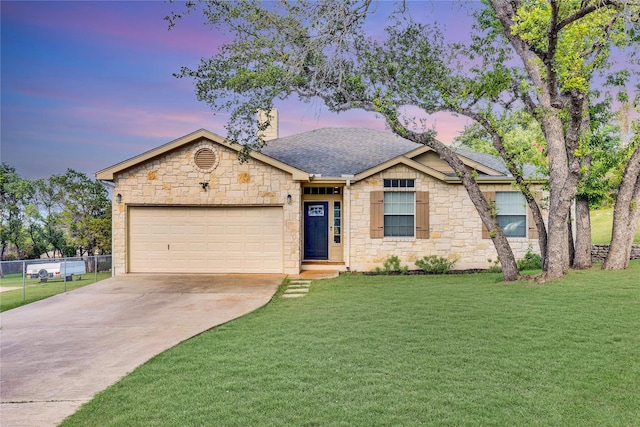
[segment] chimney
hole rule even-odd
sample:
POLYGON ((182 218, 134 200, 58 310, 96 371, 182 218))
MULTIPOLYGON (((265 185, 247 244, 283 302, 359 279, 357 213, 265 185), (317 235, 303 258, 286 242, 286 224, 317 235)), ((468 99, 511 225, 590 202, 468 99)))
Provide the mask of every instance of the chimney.
POLYGON ((273 109, 268 112, 264 110, 258 110, 258 123, 262 124, 269 121, 268 127, 263 131, 259 131, 259 135, 266 141, 274 140, 278 138, 278 109, 273 109))

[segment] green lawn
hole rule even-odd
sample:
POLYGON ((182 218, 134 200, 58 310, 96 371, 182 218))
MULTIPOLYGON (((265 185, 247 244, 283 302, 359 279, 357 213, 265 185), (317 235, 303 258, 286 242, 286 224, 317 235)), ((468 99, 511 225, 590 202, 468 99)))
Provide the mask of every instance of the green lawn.
MULTIPOLYGON (((26 288, 25 293, 26 298, 23 301, 23 279, 21 274, 10 274, 0 279, 0 284, 2 288, 11 287, 19 287, 20 289, 2 292, 0 294, 0 312, 21 306, 64 292, 65 285, 63 280, 51 280, 45 283, 40 283, 39 279, 25 279, 26 288)), ((66 290, 69 291, 96 282, 96 276, 93 272, 82 276, 82 280, 77 280, 75 276, 73 281, 66 282, 66 290)), ((112 276, 110 272, 102 272, 97 274, 97 282, 112 276)))
MULTIPOLYGON (((592 241, 595 244, 610 244, 613 218, 613 208, 608 209, 599 209, 591 212, 591 219, 592 241)), ((634 239, 634 243, 640 244, 640 224, 639 222, 634 239)))
POLYGON ((500 274, 429 276, 379 276, 345 275, 333 280, 314 282, 308 295, 299 299, 275 298, 270 304, 254 313, 197 336, 157 356, 97 396, 64 422, 62 426, 384 426, 417 425, 452 426, 551 426, 632 426, 640 419, 640 262, 634 260, 627 271, 572 271, 566 279, 545 285, 500 282, 500 274))

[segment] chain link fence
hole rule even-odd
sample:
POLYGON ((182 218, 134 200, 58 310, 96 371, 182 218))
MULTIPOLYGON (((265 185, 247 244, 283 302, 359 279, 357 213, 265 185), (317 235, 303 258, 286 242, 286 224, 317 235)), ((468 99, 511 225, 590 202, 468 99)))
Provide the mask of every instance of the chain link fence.
POLYGON ((3 310, 11 308, 11 304, 22 305, 21 302, 40 299, 80 287, 111 277, 112 265, 112 255, 99 255, 94 256, 6 261, 0 262, 0 304, 3 310))

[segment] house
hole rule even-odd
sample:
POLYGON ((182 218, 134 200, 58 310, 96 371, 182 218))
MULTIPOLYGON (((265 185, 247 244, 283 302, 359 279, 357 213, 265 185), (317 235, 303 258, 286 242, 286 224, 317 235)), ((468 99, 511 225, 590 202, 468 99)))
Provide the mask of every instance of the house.
MULTIPOLYGON (((394 254, 413 269, 415 260, 429 254, 458 259, 455 269, 488 268, 496 257, 494 246, 463 186, 447 164, 431 149, 386 132, 349 128, 323 128, 300 134, 271 140, 261 152, 253 152, 247 162, 239 163, 237 156, 240 147, 207 130, 199 130, 98 172, 97 179, 113 182, 113 273, 275 273, 296 274, 305 269, 332 269, 346 271, 370 271, 394 254)), ((508 234, 516 258, 522 258, 529 246, 538 251, 536 230, 521 193, 516 191, 502 161, 492 156, 458 149, 457 154, 468 167, 476 171, 481 188, 496 204, 499 221, 508 234)))

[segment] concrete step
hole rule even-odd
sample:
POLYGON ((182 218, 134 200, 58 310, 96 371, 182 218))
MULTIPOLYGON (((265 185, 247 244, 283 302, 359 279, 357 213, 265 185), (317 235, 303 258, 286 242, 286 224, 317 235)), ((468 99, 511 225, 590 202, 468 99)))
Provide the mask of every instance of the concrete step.
POLYGON ((284 292, 283 297, 288 298, 297 298, 305 296, 309 291, 311 284, 311 280, 291 280, 284 292))
POLYGON ((311 280, 293 280, 289 282, 291 286, 292 285, 308 285, 310 286, 312 282, 311 280))
POLYGON ((286 289, 284 293, 286 294, 301 293, 308 293, 310 289, 306 288, 292 289, 288 288, 290 289, 286 289))

